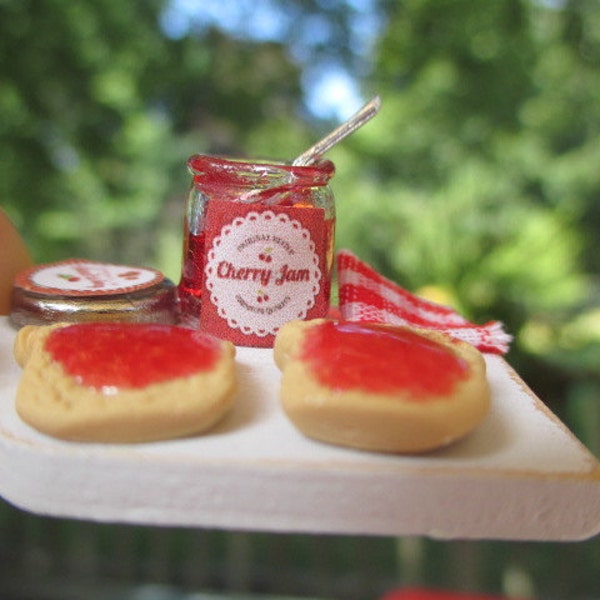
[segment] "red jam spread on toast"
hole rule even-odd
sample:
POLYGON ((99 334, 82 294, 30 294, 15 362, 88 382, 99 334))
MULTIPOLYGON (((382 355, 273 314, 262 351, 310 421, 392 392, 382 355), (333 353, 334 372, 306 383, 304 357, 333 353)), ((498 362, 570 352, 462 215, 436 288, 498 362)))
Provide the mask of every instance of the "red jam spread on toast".
POLYGON ((337 390, 358 390, 381 394, 392 394, 403 391, 416 401, 449 395, 460 381, 467 378, 469 373, 469 364, 449 347, 404 328, 345 322, 326 321, 308 329, 301 349, 301 357, 309 366, 316 379, 324 386, 337 390))
POLYGON ((67 373, 76 379, 79 384, 105 390, 112 388, 139 388, 171 379, 188 376, 208 370, 217 362, 220 346, 217 340, 196 331, 168 325, 149 324, 89 322, 71 325, 53 330, 48 337, 45 347, 55 361, 59 362, 67 373))

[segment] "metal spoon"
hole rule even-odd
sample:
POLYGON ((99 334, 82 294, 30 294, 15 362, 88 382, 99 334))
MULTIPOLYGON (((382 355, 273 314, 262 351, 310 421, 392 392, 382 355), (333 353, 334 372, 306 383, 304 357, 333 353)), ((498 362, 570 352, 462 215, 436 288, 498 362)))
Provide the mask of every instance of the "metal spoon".
POLYGON ((375 96, 357 112, 346 121, 328 134, 295 159, 292 163, 293 166, 306 166, 317 160, 327 151, 336 144, 359 128, 376 115, 380 109, 381 103, 379 96, 375 96))
MULTIPOLYGON (((319 159, 322 155, 332 147, 355 131, 376 115, 380 109, 381 103, 379 96, 377 95, 368 102, 358 111, 347 120, 296 158, 292 163, 293 166, 307 166, 319 159)), ((278 181, 273 187, 253 189, 247 192, 238 197, 237 201, 245 203, 256 202, 257 197, 264 197, 263 203, 274 204, 278 204, 277 195, 273 192, 282 184, 278 181), (270 203, 265 199, 271 197, 270 203)))

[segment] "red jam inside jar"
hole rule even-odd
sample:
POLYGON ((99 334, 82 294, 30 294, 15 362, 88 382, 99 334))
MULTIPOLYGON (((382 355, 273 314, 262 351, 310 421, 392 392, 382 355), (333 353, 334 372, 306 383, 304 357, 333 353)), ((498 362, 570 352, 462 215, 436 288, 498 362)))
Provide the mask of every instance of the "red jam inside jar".
POLYGON ((457 384, 468 376, 469 367, 467 362, 447 347, 405 328, 343 322, 326 321, 308 329, 301 350, 301 358, 308 363, 310 369, 320 383, 332 389, 343 391, 356 390, 381 394, 393 394, 404 390, 416 401, 450 394, 457 384))
POLYGON ((183 328, 168 325, 91 322, 71 325, 53 330, 46 341, 45 349, 53 359, 61 364, 64 370, 80 384, 110 393, 114 389, 140 388, 175 378, 190 376, 209 369, 218 361, 220 345, 218 341, 206 335, 183 328))

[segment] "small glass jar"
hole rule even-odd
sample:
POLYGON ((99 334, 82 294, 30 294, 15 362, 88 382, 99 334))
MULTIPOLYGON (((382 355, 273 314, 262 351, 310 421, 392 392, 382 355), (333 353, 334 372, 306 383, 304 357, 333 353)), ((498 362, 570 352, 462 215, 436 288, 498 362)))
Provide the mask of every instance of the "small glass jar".
POLYGON ((329 183, 335 172, 333 163, 323 160, 309 166, 296 166, 263 162, 226 159, 212 156, 194 155, 187 162, 192 178, 186 201, 182 276, 178 287, 183 325, 197 327, 240 345, 272 347, 276 332, 285 322, 296 319, 310 319, 325 316, 329 308, 335 227, 335 202, 329 183))
POLYGON ((17 329, 25 325, 43 325, 59 322, 115 321, 124 322, 174 324, 178 322, 176 286, 160 272, 154 269, 92 261, 83 259, 70 259, 58 262, 36 265, 19 273, 13 281, 9 322, 17 329))

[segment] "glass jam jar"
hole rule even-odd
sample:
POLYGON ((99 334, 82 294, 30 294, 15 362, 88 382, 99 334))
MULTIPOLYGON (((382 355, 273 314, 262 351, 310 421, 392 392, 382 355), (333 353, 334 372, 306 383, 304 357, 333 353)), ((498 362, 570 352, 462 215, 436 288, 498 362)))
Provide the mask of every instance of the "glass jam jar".
POLYGON ((332 161, 322 160, 309 166, 295 166, 265 162, 234 160, 195 154, 187 162, 192 178, 186 201, 182 277, 178 287, 183 325, 197 327, 240 345, 270 347, 280 326, 291 320, 324 317, 329 309, 335 225, 335 204, 333 194, 328 184, 335 171, 332 161))

